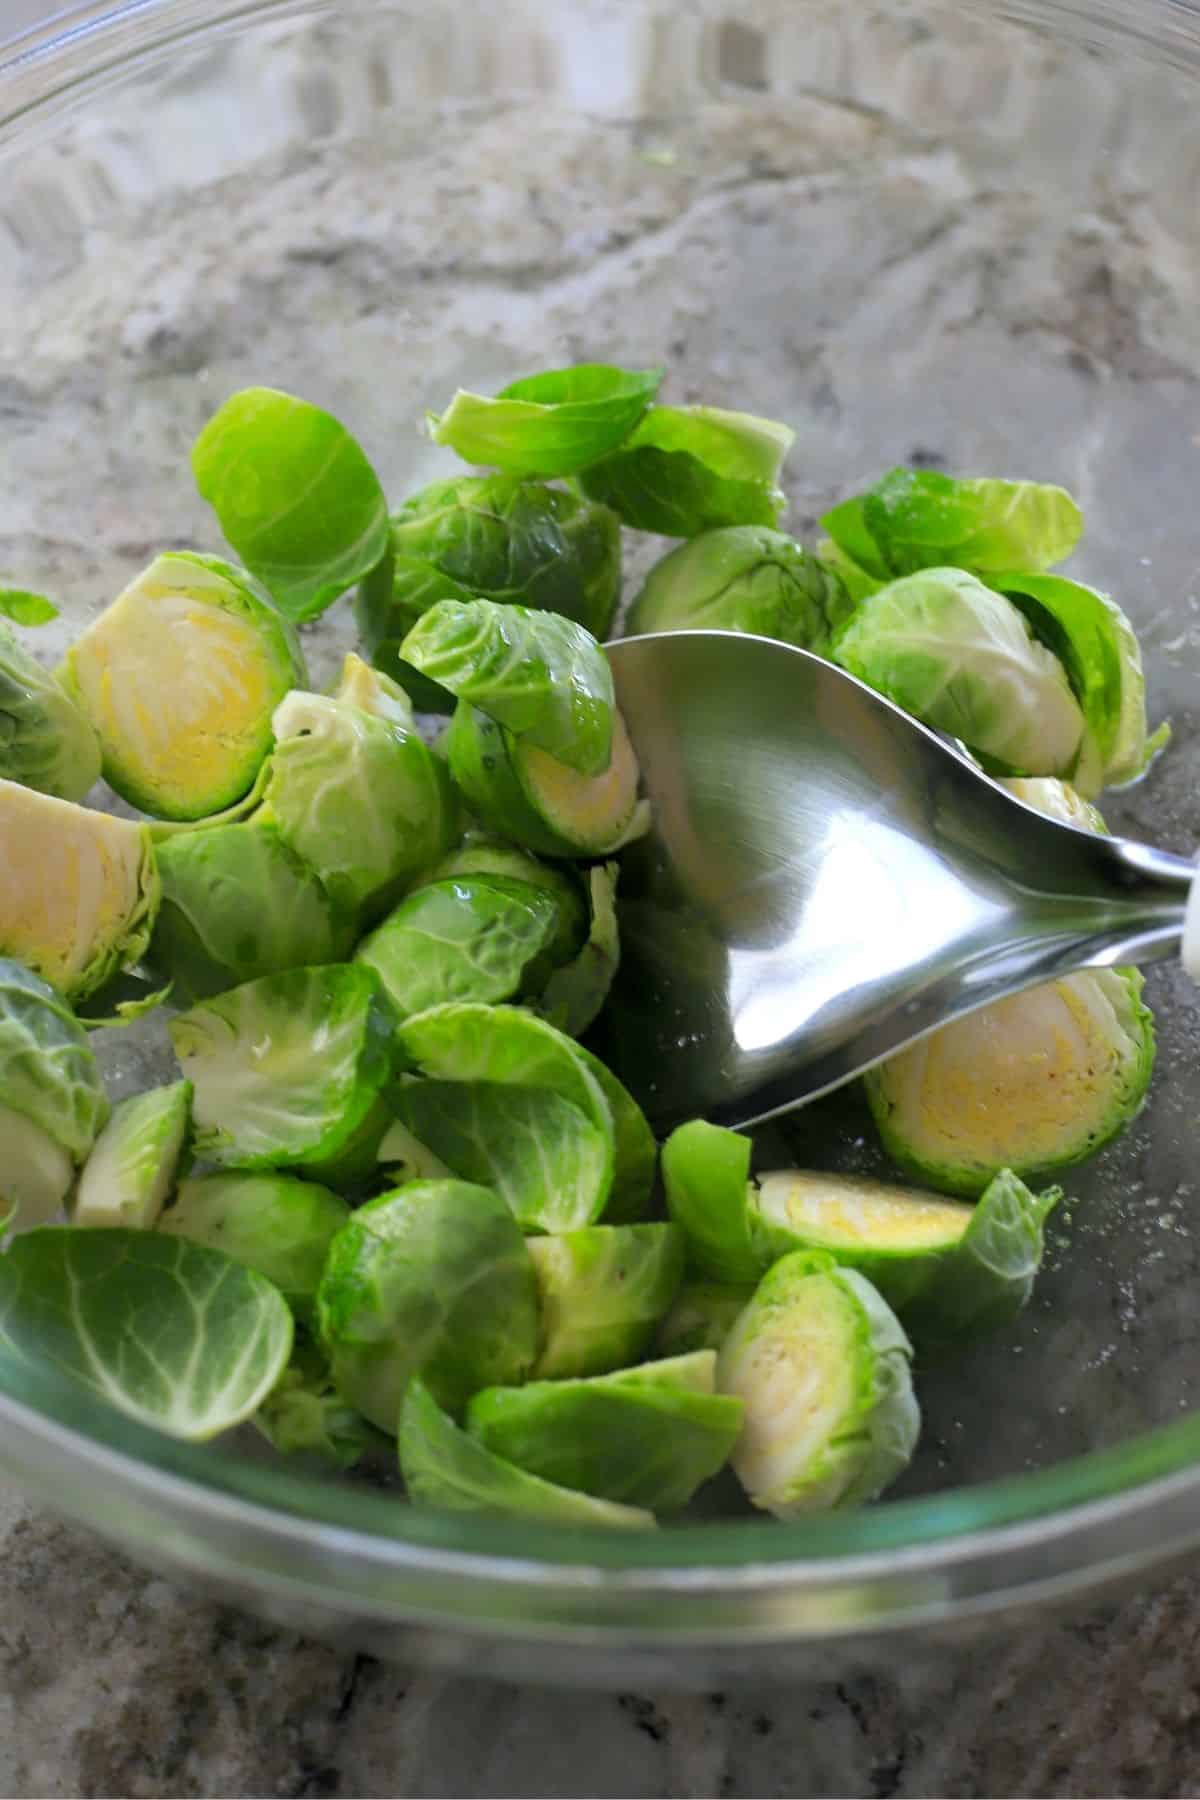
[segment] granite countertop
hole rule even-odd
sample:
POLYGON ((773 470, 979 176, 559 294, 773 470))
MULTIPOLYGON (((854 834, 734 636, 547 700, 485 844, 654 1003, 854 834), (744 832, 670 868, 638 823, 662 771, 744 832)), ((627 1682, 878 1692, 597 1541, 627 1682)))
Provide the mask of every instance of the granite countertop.
POLYGON ((390 1666, 310 1642, 140 1571, 94 1539, 31 1507, 7 1485, 0 1489, 0 1656, 0 1793, 4 1796, 654 1796, 1191 1795, 1200 1791, 1200 1577, 1188 1576, 1120 1605, 1047 1624, 1014 1645, 978 1648, 922 1670, 773 1689, 708 1694, 592 1693, 513 1687, 390 1666))

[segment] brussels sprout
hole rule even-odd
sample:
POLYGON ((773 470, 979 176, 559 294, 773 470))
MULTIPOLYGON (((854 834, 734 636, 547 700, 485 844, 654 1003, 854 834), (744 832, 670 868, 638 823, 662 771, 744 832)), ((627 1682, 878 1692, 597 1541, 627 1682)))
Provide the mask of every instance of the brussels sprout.
POLYGON ((71 1208, 71 1221, 76 1227, 148 1229, 156 1223, 174 1183, 188 1134, 192 1094, 190 1082, 181 1081, 136 1095, 118 1102, 85 1163, 71 1208))
POLYGON ((305 681, 304 666, 294 633, 250 576, 218 558, 179 552, 159 556, 78 639, 65 660, 61 677, 98 732, 105 779, 129 803, 165 819, 194 820, 219 812, 248 793, 271 747, 273 710, 290 688, 305 681))
POLYGON ((348 1204, 324 1186, 285 1174, 234 1172, 183 1181, 177 1196, 158 1222, 158 1230, 220 1251, 242 1265, 254 1269, 279 1290, 298 1318, 305 1324, 313 1323, 315 1298, 331 1242, 351 1216, 348 1204))
POLYGON ((735 1321, 750 1301, 755 1291, 754 1285, 690 1281, 682 1286, 675 1301, 659 1325, 656 1342, 660 1355, 671 1358, 696 1351, 721 1349, 735 1321))
POLYGON ((38 793, 8 781, 0 781, 0 955, 14 958, 39 974, 70 1001, 78 1001, 102 987, 114 974, 137 963, 146 950, 159 900, 160 886, 147 827, 38 793))
POLYGON ((394 1119, 389 1125, 379 1146, 377 1159, 388 1188, 397 1187, 414 1180, 453 1178, 453 1172, 435 1154, 419 1141, 402 1121, 394 1119))
POLYGON ((1135 969, 1084 971, 993 1003, 957 1020, 894 1055, 865 1076, 867 1096, 885 1149, 904 1170, 946 1192, 975 1196, 1005 1167, 1028 1179, 1079 1163, 1120 1132, 1143 1104, 1154 1061, 1153 1016, 1141 1001, 1142 977, 1135 969))
POLYGON ((1058 486, 983 478, 954 478, 938 471, 899 468, 891 470, 874 487, 834 508, 819 521, 830 537, 861 568, 885 581, 930 567, 952 565, 983 575, 1014 568, 1043 570, 1065 559, 1076 546, 1082 531, 1082 514, 1070 494, 1058 486))
POLYGON ((263 977, 205 1001, 170 1021, 169 1033, 184 1074, 193 1081, 197 1153, 224 1167, 296 1167, 333 1180, 340 1158, 346 1180, 372 1167, 389 1117, 380 1095, 392 1076, 394 1015, 372 972, 359 964, 292 969, 263 977))
POLYGON ((701 1483, 717 1473, 728 1458, 742 1427, 743 1407, 739 1398, 711 1391, 715 1358, 711 1352, 591 1378, 532 1382, 523 1387, 491 1387, 473 1396, 466 1412, 467 1432, 495 1454, 543 1479, 607 1499, 656 1511, 673 1511, 685 1506, 701 1483))
POLYGON ((925 723, 959 740, 1001 772, 1071 777, 1075 774, 1084 740, 1085 720, 1057 657, 1033 639, 1022 616, 1011 602, 962 570, 937 567, 888 585, 863 602, 834 640, 833 660, 925 723))
POLYGON ((276 1386, 253 1415, 252 1423, 278 1453, 286 1455, 310 1455, 346 1471, 381 1441, 375 1429, 344 1402, 334 1386, 328 1364, 314 1345, 296 1342, 291 1359, 276 1386))
POLYGON ((684 1236, 689 1268, 723 1281, 755 1283, 766 1264, 751 1202, 750 1175, 751 1143, 747 1137, 697 1119, 676 1129, 662 1147, 662 1168, 669 1214, 684 1236))
POLYGON ((333 698, 355 705, 361 710, 408 731, 415 729, 415 720, 412 702, 403 688, 385 673, 371 666, 352 652, 345 656, 338 684, 333 691, 333 698))
POLYGON ((588 938, 572 961, 551 973, 538 1001, 538 1010, 552 1023, 573 1037, 582 1036, 598 1016, 608 997, 620 964, 620 940, 615 898, 620 865, 613 862, 590 869, 587 879, 592 914, 588 938))
POLYGON ((146 959, 155 971, 172 982, 176 1000, 203 999, 260 976, 295 967, 336 962, 348 955, 354 938, 353 921, 340 915, 315 873, 270 827, 242 823, 170 838, 155 851, 163 895, 146 959))
POLYGON ((709 531, 678 546, 654 565, 632 607, 625 626, 625 635, 687 629, 723 629, 770 637, 823 655, 828 652, 831 632, 849 616, 854 607, 840 577, 787 535, 759 526, 742 526, 709 531))
POLYGON ((262 581, 284 613, 296 622, 311 619, 380 562, 387 550, 387 506, 377 476, 359 445, 332 415, 290 394, 257 386, 232 394, 206 424, 192 448, 192 467, 199 493, 212 505, 225 536, 246 565, 262 581))
POLYGON ((559 923, 549 956, 555 966, 568 962, 580 952, 587 934, 587 919, 582 895, 574 874, 541 860, 503 839, 475 829, 467 831, 461 844, 423 874, 413 887, 460 876, 498 876, 533 885, 551 894, 556 901, 559 923))
POLYGON ((1140 648, 1131 624, 1116 602, 1100 591, 1056 575, 1003 573, 992 576, 992 585, 1007 596, 1024 615, 1035 637, 1059 658, 1087 722, 1099 761, 1096 786, 1129 782, 1141 774, 1169 736, 1169 726, 1148 737, 1145 702, 1145 685, 1140 648))
POLYGON ((532 1374, 539 1379, 591 1376, 635 1364, 647 1352, 657 1323, 673 1301, 683 1276, 683 1239, 671 1224, 640 1224, 628 1226, 601 1226, 527 1240, 538 1282, 541 1314, 541 1348, 532 1374))
POLYGON ((537 1295, 533 1266, 516 1223, 501 1199, 485 1188, 458 1181, 412 1182, 359 1208, 333 1241, 317 1296, 320 1333, 340 1394, 367 1418, 390 1434, 395 1433, 401 1400, 411 1378, 419 1373, 440 1405, 455 1413, 486 1383, 524 1380, 537 1351, 537 1295))
POLYGON ((277 1383, 292 1351, 292 1318, 281 1296, 261 1277, 211 1250, 142 1230, 88 1230, 43 1228, 19 1237, 0 1259, 0 1343, 37 1368, 52 1368, 85 1388, 96 1399, 174 1437, 203 1441, 250 1418, 277 1383))
POLYGON ((621 564, 620 529, 614 513, 572 492, 506 476, 440 481, 414 495, 392 518, 390 554, 360 585, 355 602, 356 622, 369 657, 396 677, 424 711, 453 711, 453 696, 404 663, 401 643, 424 613, 441 601, 470 602, 478 598, 535 608, 574 620, 601 640, 607 635, 619 600, 621 564))
POLYGON ((786 509, 786 498, 777 485, 781 466, 796 436, 790 428, 764 418, 702 406, 677 408, 653 406, 622 447, 581 474, 581 485, 590 498, 610 505, 628 527, 686 539, 711 530, 737 526, 774 526, 786 509))
POLYGON ((10 632, 0 628, 0 777, 68 801, 80 801, 100 776, 101 765, 100 744, 88 719, 60 682, 29 655, 10 632))
POLYGON ((95 1058, 83 1028, 56 991, 17 961, 0 959, 0 1103, 29 1120, 65 1150, 74 1164, 83 1163, 109 1116, 109 1106, 95 1058))
POLYGON ((459 389, 443 416, 431 415, 433 441, 450 446, 467 462, 497 467, 510 474, 554 477, 572 474, 609 453, 626 439, 656 394, 662 379, 662 370, 628 371, 607 365, 585 364, 544 372, 512 382, 492 399, 459 389))
POLYGON ((542 750, 585 776, 601 775, 610 763, 612 750, 613 684, 608 660, 594 638, 583 627, 557 614, 483 600, 462 601, 441 601, 424 614, 402 642, 401 654, 407 664, 506 728, 513 737, 542 750))
POLYGON ((1052 818, 1080 829, 1106 834, 1107 827, 1101 813, 1093 804, 1085 800, 1067 783, 1050 778, 1008 778, 1000 784, 1024 803, 1052 818))
POLYGON ((276 710, 273 721, 276 743, 263 805, 254 822, 273 825, 285 842, 315 870, 340 912, 375 916, 396 900, 418 871, 444 854, 455 838, 457 804, 446 769, 418 735, 347 702, 295 691, 276 710))
POLYGON ((64 1205, 75 1176, 75 1167, 65 1148, 32 1119, 0 1102, 0 1234, 14 1224, 21 1230, 53 1220, 64 1205))
POLYGON ((447 747, 453 777, 473 810, 486 825, 538 853, 558 857, 604 856, 637 835, 638 764, 619 712, 614 711, 612 761, 604 774, 587 778, 512 734, 469 705, 460 701, 448 732, 447 747))
POLYGON ((658 1152, 656 1140, 640 1107, 618 1079, 597 1057, 580 1045, 576 1045, 576 1052, 600 1089, 608 1105, 613 1124, 614 1150, 612 1185, 604 1211, 605 1221, 612 1224, 632 1223, 643 1217, 650 1203, 657 1169, 658 1152))
POLYGON ((776 1263, 765 1276, 721 1348, 717 1374, 718 1388, 744 1401, 744 1426, 731 1460, 751 1503, 784 1519, 873 1499, 902 1472, 912 1455, 920 1430, 920 1414, 910 1378, 911 1345, 894 1314, 865 1277, 819 1253, 795 1252, 776 1263))
POLYGON ((605 1501, 540 1479, 495 1455, 453 1423, 419 1379, 409 1382, 400 1410, 399 1461, 411 1501, 441 1510, 487 1513, 537 1519, 549 1523, 627 1528, 654 1528, 654 1516, 646 1511, 605 1501))
POLYGON ((822 565, 840 580, 852 604, 856 606, 886 583, 887 578, 877 577, 862 567, 841 547, 828 537, 819 539, 816 548, 816 556, 822 565))
POLYGON ((411 893, 359 946, 354 959, 373 968, 401 1018, 450 1001, 502 1001, 541 987, 560 922, 557 900, 545 889, 500 877, 460 877, 428 884, 411 893))

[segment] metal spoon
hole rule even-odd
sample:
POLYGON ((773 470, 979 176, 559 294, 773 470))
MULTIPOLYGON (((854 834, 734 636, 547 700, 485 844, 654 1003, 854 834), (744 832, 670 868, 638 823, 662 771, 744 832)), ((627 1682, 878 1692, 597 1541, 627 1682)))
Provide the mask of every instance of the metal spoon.
MULTIPOLYGON (((763 638, 699 630, 626 639, 608 647, 618 696, 654 810, 651 833, 624 852, 620 904, 623 956, 602 1051, 660 1128, 695 1115, 743 1127, 807 1102, 937 1027, 981 1005, 1080 968, 1157 961, 1180 952, 1195 866, 1183 857, 1060 824, 1037 813, 984 775, 959 751, 840 669, 808 653, 763 638)), ((1200 952, 1200 915, 1190 921, 1185 959, 1194 975, 1200 952)))

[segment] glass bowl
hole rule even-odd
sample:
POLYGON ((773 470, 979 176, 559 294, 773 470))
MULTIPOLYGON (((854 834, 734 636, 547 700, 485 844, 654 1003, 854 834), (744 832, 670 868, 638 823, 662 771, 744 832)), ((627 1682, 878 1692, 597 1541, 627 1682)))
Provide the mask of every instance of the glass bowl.
MULTIPOLYGON (((1200 13, 1177 0, 1013 0, 994 5, 818 0, 369 0, 142 0, 78 8, 0 55, 0 568, 62 598, 64 617, 38 640, 50 657, 159 547, 217 547, 186 467, 191 438, 225 392, 248 382, 284 385, 332 408, 362 439, 396 497, 446 466, 419 423, 459 383, 486 389, 528 368, 586 358, 669 366, 671 397, 766 411, 795 425, 789 527, 804 536, 829 500, 898 461, 1064 481, 1083 501, 1089 526, 1077 569, 1117 593, 1143 635, 1154 717, 1172 716, 1176 743, 1142 785, 1113 799, 1111 823, 1181 852, 1200 840, 1200 526, 1200 360, 1197 90, 1200 13)), ((1176 971, 1155 969, 1148 986, 1162 1029, 1151 1104, 1118 1144, 1073 1174, 1035 1302, 1015 1329, 921 1373, 926 1427, 918 1462, 884 1505, 786 1526, 750 1516, 701 1518, 632 1538, 419 1514, 386 1484, 330 1481, 268 1461, 241 1440, 197 1450, 152 1435, 40 1374, 0 1361, 0 1464, 31 1491, 141 1556, 282 1620, 382 1653, 558 1680, 706 1684, 918 1653, 1185 1556, 1200 1540, 1195 1122, 1200 1113, 1196 999, 1176 971)), ((792 1121, 798 1156, 877 1167, 866 1116, 852 1093, 792 1121)), ((120 1094, 157 1071, 164 1042, 153 1024, 101 1037, 106 1076, 120 1094)), ((345 604, 307 634, 318 680, 352 640, 345 604)))

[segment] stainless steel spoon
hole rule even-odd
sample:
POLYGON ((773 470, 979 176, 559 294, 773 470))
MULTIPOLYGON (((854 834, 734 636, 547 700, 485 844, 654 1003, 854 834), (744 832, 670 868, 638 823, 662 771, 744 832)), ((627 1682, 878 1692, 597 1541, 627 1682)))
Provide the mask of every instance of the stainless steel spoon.
MULTIPOLYGON (((846 1081, 916 1038, 981 1005, 1076 969, 1160 960, 1180 952, 1195 866, 1183 857, 1062 825, 1032 810, 983 774, 959 751, 834 665, 773 641, 723 632, 680 632, 623 640, 609 647, 618 700, 639 758, 654 815, 651 833, 624 852, 620 900, 623 956, 602 1051, 660 1128, 695 1115, 742 1127, 795 1107, 846 1081)), ((1193 974, 1200 951, 1199 916, 1187 933, 1193 974)))

